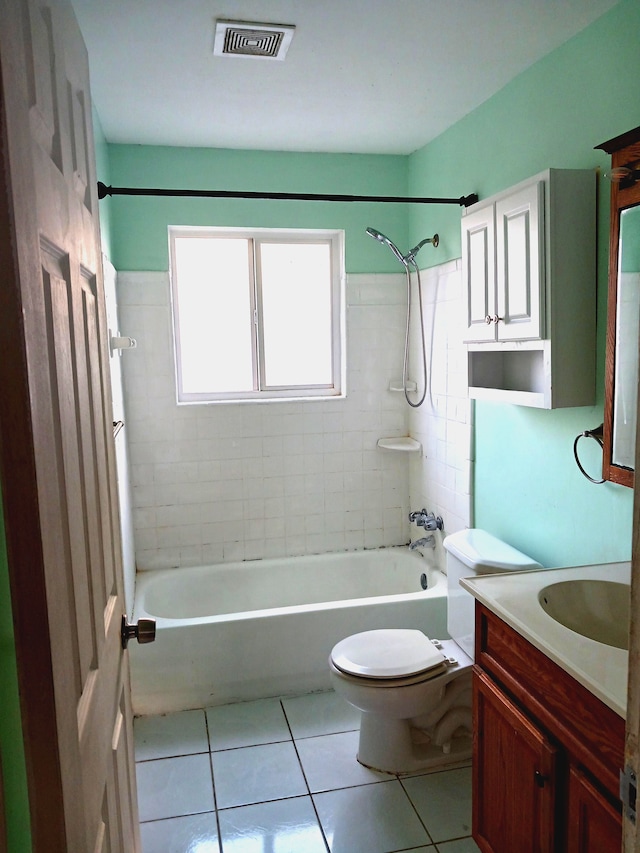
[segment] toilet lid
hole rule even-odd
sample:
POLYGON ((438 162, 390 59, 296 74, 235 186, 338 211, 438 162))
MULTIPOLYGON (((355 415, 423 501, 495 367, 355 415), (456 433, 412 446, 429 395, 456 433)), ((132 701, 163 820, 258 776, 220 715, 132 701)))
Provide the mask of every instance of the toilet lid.
POLYGON ((413 675, 435 668, 441 668, 446 657, 421 631, 410 629, 380 629, 352 635, 339 642, 332 650, 331 659, 336 667, 346 673, 371 678, 395 678, 413 675))

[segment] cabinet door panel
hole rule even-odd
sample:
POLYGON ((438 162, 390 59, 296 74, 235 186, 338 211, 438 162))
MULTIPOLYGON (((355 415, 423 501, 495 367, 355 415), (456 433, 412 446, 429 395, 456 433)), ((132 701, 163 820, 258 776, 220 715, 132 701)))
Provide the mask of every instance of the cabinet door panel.
POLYGON ((477 667, 474 674, 473 829, 473 837, 485 853, 551 853, 554 849, 555 772, 556 750, 546 737, 477 667))
POLYGON ((496 203, 497 259, 496 269, 497 283, 497 312, 500 319, 497 325, 498 340, 537 339, 544 337, 544 271, 543 220, 544 182, 538 182, 496 203))
POLYGON ((462 247, 464 278, 466 282, 466 324, 465 341, 475 342, 495 340, 495 323, 487 323, 487 317, 495 316, 495 239, 494 206, 490 205, 463 218, 462 223, 462 247))
POLYGON ((621 850, 622 832, 621 815, 578 768, 571 767, 569 775, 569 806, 567 838, 567 853, 617 853, 621 850))

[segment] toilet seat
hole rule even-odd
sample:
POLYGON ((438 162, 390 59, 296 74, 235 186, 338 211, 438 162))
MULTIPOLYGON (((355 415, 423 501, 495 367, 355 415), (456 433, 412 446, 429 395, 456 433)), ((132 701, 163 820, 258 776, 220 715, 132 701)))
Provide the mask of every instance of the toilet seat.
POLYGON ((332 650, 331 661, 337 670, 346 676, 364 682, 387 687, 413 684, 439 675, 448 669, 447 658, 422 631, 411 629, 378 629, 352 635, 339 642, 332 650))

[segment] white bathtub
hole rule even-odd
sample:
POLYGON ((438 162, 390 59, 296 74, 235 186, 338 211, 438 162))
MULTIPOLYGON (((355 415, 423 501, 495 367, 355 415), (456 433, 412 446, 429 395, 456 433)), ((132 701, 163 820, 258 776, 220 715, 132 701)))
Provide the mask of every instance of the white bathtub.
POLYGON ((360 631, 388 627, 410 627, 423 630, 432 637, 446 637, 446 576, 424 557, 404 546, 383 549, 138 573, 136 585, 134 619, 149 617, 156 619, 157 636, 154 644, 140 646, 130 643, 134 713, 155 714, 240 701, 323 690, 330 687, 327 660, 333 645, 344 637, 360 631), (427 574, 428 589, 421 588, 421 573, 427 574))

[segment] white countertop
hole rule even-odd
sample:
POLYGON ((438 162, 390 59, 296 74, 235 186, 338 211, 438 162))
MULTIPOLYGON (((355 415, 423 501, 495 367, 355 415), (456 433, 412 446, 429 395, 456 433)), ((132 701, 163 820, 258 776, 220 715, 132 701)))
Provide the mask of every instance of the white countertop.
POLYGON ((538 601, 538 594, 543 587, 560 581, 578 579, 595 579, 630 583, 630 562, 588 566, 482 575, 461 580, 461 585, 490 610, 573 677, 622 717, 626 717, 628 658, 628 652, 587 638, 563 626, 545 612, 538 601))

